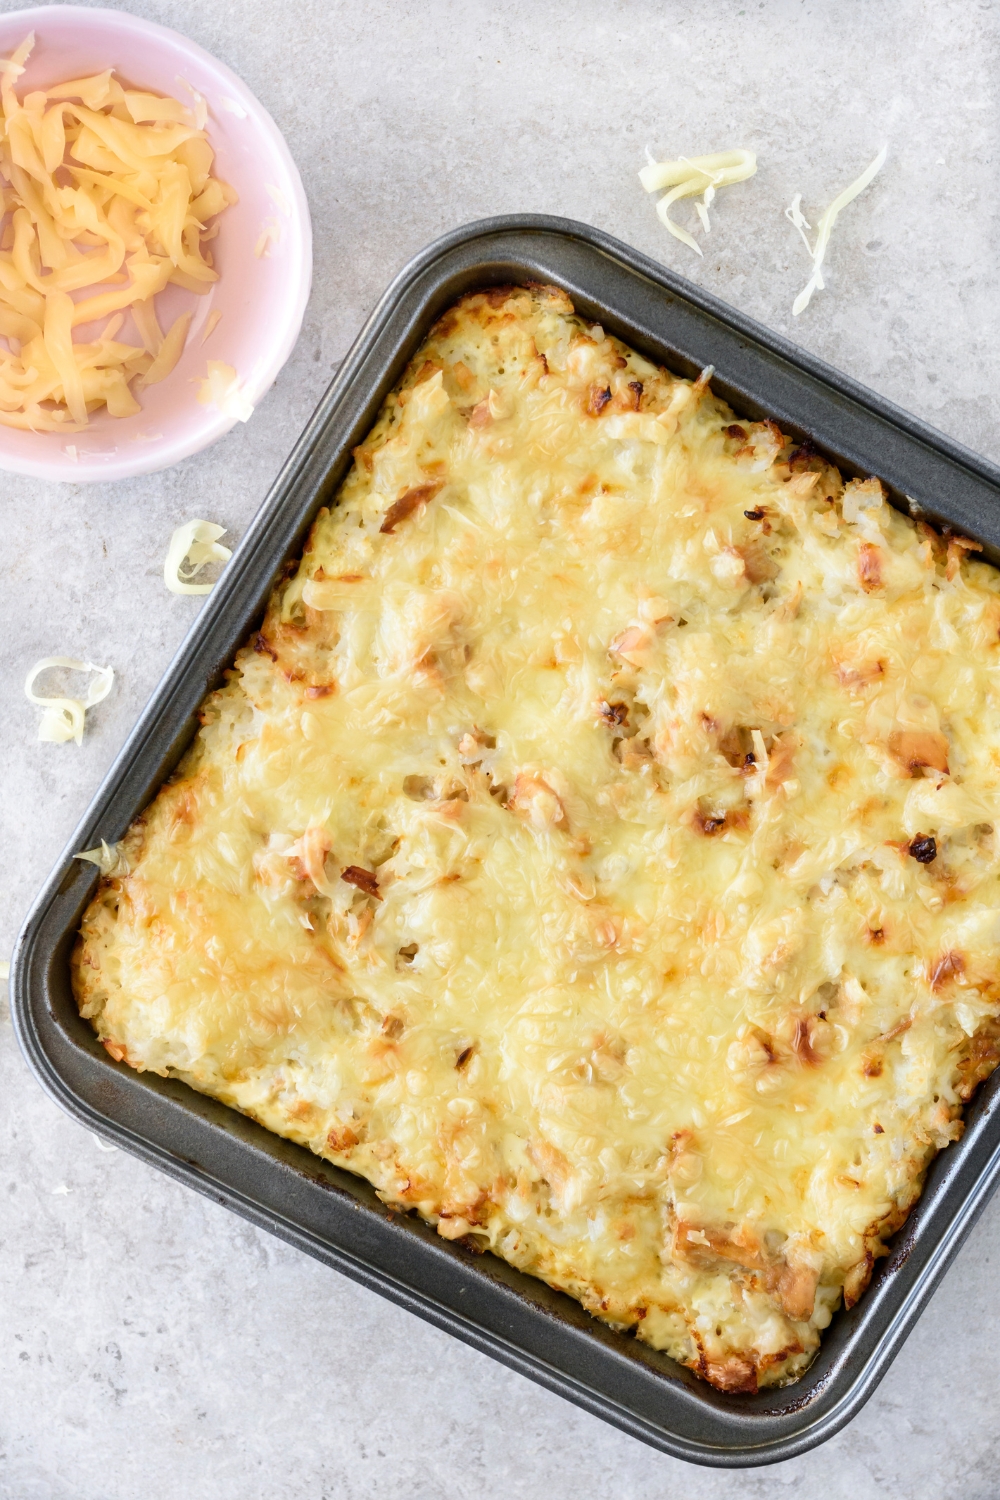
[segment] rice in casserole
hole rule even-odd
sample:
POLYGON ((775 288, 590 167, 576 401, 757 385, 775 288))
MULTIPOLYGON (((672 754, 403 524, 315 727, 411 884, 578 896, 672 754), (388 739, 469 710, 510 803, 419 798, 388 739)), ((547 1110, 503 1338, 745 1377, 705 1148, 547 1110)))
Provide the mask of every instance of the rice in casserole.
POLYGON ((115 1059, 185 1081, 374 1183, 383 1198, 567 1291, 595 1315, 669 1353, 725 1391, 790 1381, 806 1369, 837 1304, 857 1301, 884 1246, 917 1197, 928 1160, 962 1132, 961 1104, 997 1061, 1000 762, 1000 589, 993 569, 888 506, 878 480, 851 481, 770 423, 737 421, 706 385, 676 378, 577 316, 563 292, 537 286, 468 295, 439 321, 359 450, 333 509, 320 512, 301 563, 275 591, 261 630, 208 701, 193 749, 124 841, 128 871, 103 880, 83 922, 73 966, 79 1006, 115 1059))

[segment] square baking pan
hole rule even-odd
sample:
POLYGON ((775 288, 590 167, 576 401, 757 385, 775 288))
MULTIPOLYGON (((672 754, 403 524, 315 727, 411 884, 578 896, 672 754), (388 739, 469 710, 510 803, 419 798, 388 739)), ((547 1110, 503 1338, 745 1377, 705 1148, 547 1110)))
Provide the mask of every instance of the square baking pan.
POLYGON ((741 417, 771 417, 799 440, 809 439, 849 475, 879 475, 897 504, 982 542, 986 556, 1000 560, 1000 471, 646 257, 592 227, 544 216, 508 216, 457 229, 419 254, 388 289, 342 366, 28 916, 14 950, 11 993, 15 1028, 28 1063, 51 1096, 86 1126, 316 1257, 647 1443, 685 1460, 724 1468, 767 1464, 813 1448, 841 1428, 870 1396, 993 1190, 1000 1174, 999 1069, 968 1108, 965 1137, 935 1158, 921 1199, 856 1307, 837 1314, 808 1373, 791 1386, 750 1395, 719 1393, 666 1356, 590 1317, 577 1302, 488 1254, 473 1257, 415 1217, 387 1210, 368 1184, 184 1085, 113 1062, 75 1010, 68 961, 80 918, 98 877, 93 866, 73 859, 73 852, 119 838, 172 771, 197 728, 198 707, 257 623, 284 564, 298 555, 317 509, 332 499, 383 400, 436 318, 466 290, 496 284, 544 282, 562 286, 579 310, 652 359, 687 377, 713 365, 713 386, 741 417))

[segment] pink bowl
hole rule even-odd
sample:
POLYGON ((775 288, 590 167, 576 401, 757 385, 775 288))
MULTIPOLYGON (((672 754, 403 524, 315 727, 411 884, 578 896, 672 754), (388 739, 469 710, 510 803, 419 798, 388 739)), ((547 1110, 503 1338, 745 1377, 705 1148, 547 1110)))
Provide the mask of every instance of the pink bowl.
MULTIPOLYGON (((195 311, 184 353, 171 376, 137 395, 142 413, 121 419, 95 412, 86 431, 70 434, 31 433, 0 426, 0 468, 44 479, 73 481, 114 480, 165 469, 219 439, 238 419, 200 404, 196 396, 210 358, 234 366, 243 392, 255 405, 271 386, 297 340, 311 286, 312 250, 309 212, 298 171, 273 120, 237 76, 202 49, 174 31, 121 11, 54 4, 0 15, 0 56, 9 56, 30 31, 37 39, 24 74, 15 82, 18 94, 114 67, 121 82, 194 102, 192 89, 205 98, 208 108, 207 134, 216 155, 214 172, 237 190, 240 201, 222 214, 212 249, 220 279, 203 298, 171 286, 157 297, 158 320, 164 329, 185 309, 195 311), (206 342, 201 342, 211 313, 223 314, 206 342), (254 253, 268 229, 267 253, 254 253)), ((129 317, 118 337, 140 343, 129 317)), ((92 337, 91 328, 81 328, 79 337, 92 337)))

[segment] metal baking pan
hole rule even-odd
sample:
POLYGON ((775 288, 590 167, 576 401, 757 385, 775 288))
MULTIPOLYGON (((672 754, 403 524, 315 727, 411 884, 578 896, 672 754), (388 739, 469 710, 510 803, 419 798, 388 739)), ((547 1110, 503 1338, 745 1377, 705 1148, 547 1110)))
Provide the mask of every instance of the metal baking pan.
POLYGON ((665 1356, 591 1318, 578 1303, 490 1256, 472 1257, 413 1216, 390 1213, 367 1184, 178 1082, 136 1073, 111 1059, 76 1012, 67 964, 76 929, 97 877, 93 867, 72 859, 73 851, 118 839, 168 776, 194 733, 198 706, 257 622, 283 564, 297 555, 316 509, 331 499, 378 408, 435 318, 467 289, 491 284, 543 281, 564 287, 578 309, 656 361, 686 375, 714 365, 714 386, 740 416, 774 418, 795 437, 810 439, 847 473, 881 476, 895 500, 980 541, 991 558, 1000 559, 1000 471, 646 257, 593 228, 549 217, 508 216, 457 229, 418 255, 389 288, 342 366, 40 895, 17 940, 12 970, 13 1015, 20 1044, 39 1081, 75 1118, 185 1183, 642 1440, 682 1459, 723 1468, 767 1464, 811 1449, 841 1428, 871 1395, 1000 1177, 999 1069, 969 1108, 964 1139, 936 1157, 922 1197, 857 1307, 837 1315, 810 1370, 793 1386, 751 1396, 719 1393, 665 1356))

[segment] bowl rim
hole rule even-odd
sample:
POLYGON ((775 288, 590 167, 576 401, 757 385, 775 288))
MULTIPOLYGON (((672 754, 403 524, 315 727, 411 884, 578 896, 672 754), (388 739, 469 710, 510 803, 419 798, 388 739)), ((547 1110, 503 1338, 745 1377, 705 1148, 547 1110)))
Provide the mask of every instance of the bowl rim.
MULTIPOLYGON (((274 321, 280 333, 267 360, 258 368, 248 395, 256 407, 275 381, 298 340, 312 285, 312 227, 307 198, 297 165, 277 124, 246 83, 226 64, 179 31, 126 11, 103 6, 55 4, 29 7, 0 15, 0 26, 39 30, 72 18, 73 25, 94 23, 95 32, 111 26, 122 35, 157 39, 181 50, 215 75, 223 89, 242 106, 275 153, 287 177, 291 207, 289 222, 293 247, 286 280, 297 289, 290 315, 274 321)), ((195 430, 130 446, 128 450, 84 464, 57 448, 39 458, 7 454, 0 445, 0 470, 40 480, 74 484, 110 482, 162 471, 214 444, 235 426, 239 418, 206 408, 206 415, 195 430)))

